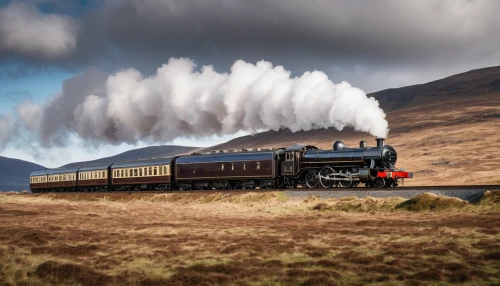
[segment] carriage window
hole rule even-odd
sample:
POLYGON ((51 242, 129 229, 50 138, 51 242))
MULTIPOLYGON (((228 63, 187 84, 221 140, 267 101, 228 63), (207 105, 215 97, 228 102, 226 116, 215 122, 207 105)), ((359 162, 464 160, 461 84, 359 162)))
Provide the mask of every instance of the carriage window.
POLYGON ((141 167, 139 170, 139 177, 140 175, 142 178, 143 174, 142 176, 143 172, 142 173, 143 169, 141 167))
POLYGON ((164 171, 164 175, 168 175, 167 172, 167 167, 165 166, 163 166, 164 171))
POLYGON ((105 172, 106 171, 102 171, 102 178, 105 178, 106 177, 105 172))
POLYGON ((260 162, 257 162, 256 169, 259 170, 260 170, 260 162))
POLYGON ((147 168, 143 168, 144 176, 147 176, 148 172, 147 173, 147 168))
POLYGON ((221 164, 221 170, 224 170, 224 164, 221 164))
POLYGON ((134 169, 134 176, 138 176, 138 170, 136 169, 134 169))
POLYGON ((157 168, 159 168, 159 175, 163 175, 163 169, 161 166, 157 168))
POLYGON ((157 173, 157 167, 154 167, 154 174, 156 177, 157 173))
POLYGON ((152 167, 149 167, 149 174, 151 177, 152 173, 152 167))
POLYGON ((124 170, 121 170, 121 174, 120 177, 124 177, 124 170))

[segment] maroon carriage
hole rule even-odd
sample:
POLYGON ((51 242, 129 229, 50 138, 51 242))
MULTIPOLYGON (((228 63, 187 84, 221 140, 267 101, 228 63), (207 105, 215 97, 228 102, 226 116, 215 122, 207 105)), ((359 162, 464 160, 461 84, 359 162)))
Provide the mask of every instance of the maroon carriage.
POLYGON ((280 187, 282 182, 279 179, 279 166, 280 158, 283 157, 283 149, 279 149, 240 151, 233 152, 223 151, 219 151, 203 154, 194 154, 177 158, 175 162, 175 176, 179 189, 231 189, 246 188, 248 189, 257 187, 264 188, 271 188, 280 187))

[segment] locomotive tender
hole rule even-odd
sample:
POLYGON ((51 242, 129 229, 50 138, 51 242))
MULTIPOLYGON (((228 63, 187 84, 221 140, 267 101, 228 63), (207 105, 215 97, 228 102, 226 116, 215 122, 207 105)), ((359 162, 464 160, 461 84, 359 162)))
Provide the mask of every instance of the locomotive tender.
POLYGON ((85 191, 169 190, 174 189, 182 190, 201 189, 208 190, 270 188, 295 188, 299 185, 309 188, 355 187, 362 182, 367 187, 396 187, 401 180, 413 177, 412 172, 396 169, 397 153, 391 145, 384 145, 384 139, 378 138, 376 147, 368 147, 366 141, 360 141, 360 148, 347 148, 342 141, 334 142, 332 150, 322 150, 313 146, 292 146, 287 148, 228 151, 215 151, 203 154, 197 153, 166 158, 139 160, 94 165, 77 168, 65 168, 49 169, 33 172, 30 176, 30 188, 32 192, 85 191))

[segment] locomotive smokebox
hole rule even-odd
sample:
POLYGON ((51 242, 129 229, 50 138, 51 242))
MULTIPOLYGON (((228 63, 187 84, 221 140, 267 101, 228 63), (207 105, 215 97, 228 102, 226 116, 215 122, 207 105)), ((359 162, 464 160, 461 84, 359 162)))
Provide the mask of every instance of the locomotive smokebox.
POLYGON ((378 147, 382 147, 384 146, 384 142, 385 138, 376 138, 377 146, 378 147))

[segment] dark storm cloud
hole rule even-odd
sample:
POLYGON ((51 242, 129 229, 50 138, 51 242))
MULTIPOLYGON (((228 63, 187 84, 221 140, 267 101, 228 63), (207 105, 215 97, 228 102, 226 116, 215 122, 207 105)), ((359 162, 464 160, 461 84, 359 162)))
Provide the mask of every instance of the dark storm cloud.
MULTIPOLYGON (((152 0, 146 1, 124 0, 108 0, 99 6, 93 5, 77 22, 75 49, 57 58, 52 57, 49 62, 67 68, 77 69, 87 65, 96 65, 107 70, 128 67, 134 67, 147 73, 153 73, 158 65, 165 62, 171 57, 191 57, 200 64, 213 64, 222 70, 227 69, 238 59, 254 62, 263 59, 284 65, 296 73, 314 69, 322 69, 331 74, 334 66, 337 72, 352 69, 356 66, 365 73, 375 69, 396 71, 398 66, 411 65, 422 68, 429 65, 470 66, 470 62, 498 62, 500 56, 497 48, 500 43, 498 32, 499 22, 496 12, 500 10, 500 1, 443 0, 439 1, 331 1, 323 0, 301 1, 275 0, 214 0, 204 1, 182 0, 152 0)), ((47 64, 46 54, 40 53, 39 57, 30 60, 37 64, 47 64)), ((356 77, 351 70, 350 76, 356 77)))
POLYGON ((331 69, 333 64, 348 68, 357 64, 366 67, 380 66, 423 65, 427 63, 453 64, 467 60, 479 60, 493 56, 498 59, 496 48, 500 41, 496 32, 499 22, 495 12, 500 6, 499 1, 328 1, 320 0, 306 1, 262 0, 246 1, 242 0, 180 1, 169 0, 159 1, 115 1, 111 0, 87 16, 78 44, 77 59, 100 60, 100 65, 135 67, 151 74, 160 62, 172 57, 191 57, 201 64, 213 64, 226 70, 238 59, 255 62, 263 58, 286 66, 297 73, 312 69, 331 69))

